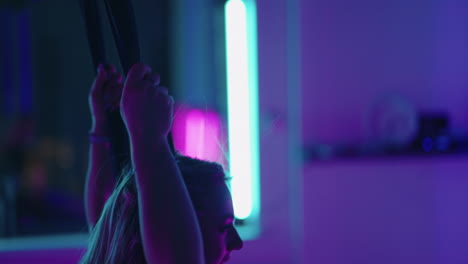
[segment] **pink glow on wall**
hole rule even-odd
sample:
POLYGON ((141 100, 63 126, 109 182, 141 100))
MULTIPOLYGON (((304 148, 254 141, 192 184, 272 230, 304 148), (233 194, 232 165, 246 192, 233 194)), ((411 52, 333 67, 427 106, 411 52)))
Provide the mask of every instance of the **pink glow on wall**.
POLYGON ((185 154, 194 157, 201 158, 204 154, 207 147, 205 144, 205 130, 206 126, 203 113, 199 110, 193 110, 188 113, 185 122, 186 122, 185 133, 185 143, 186 141, 185 150, 185 154))
POLYGON ((226 143, 226 133, 223 132, 223 124, 218 114, 213 111, 188 108, 184 106, 179 106, 176 111, 173 127, 173 135, 175 147, 181 154, 192 157, 215 162, 226 165, 226 160, 224 156, 226 143))

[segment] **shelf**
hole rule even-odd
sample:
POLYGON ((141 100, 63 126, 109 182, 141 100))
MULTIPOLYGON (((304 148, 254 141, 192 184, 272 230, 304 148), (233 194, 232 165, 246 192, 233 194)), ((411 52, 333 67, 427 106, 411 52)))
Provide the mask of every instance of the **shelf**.
POLYGON ((345 160, 368 159, 384 159, 407 158, 420 157, 425 158, 459 156, 468 155, 468 138, 458 138, 455 140, 451 138, 447 138, 446 144, 441 144, 437 145, 432 143, 430 139, 426 138, 403 147, 400 146, 376 144, 358 145, 347 144, 337 145, 317 144, 310 146, 304 148, 304 161, 306 162, 345 160))

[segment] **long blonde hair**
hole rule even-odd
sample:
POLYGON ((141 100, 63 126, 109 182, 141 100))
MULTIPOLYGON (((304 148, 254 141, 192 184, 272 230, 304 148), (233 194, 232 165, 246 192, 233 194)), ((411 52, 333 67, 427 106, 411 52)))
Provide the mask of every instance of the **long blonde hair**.
MULTIPOLYGON (((134 171, 128 166, 127 166, 106 203, 98 221, 91 231, 89 238, 88 247, 80 262, 82 264, 108 263, 111 264, 145 264, 146 262, 144 255, 139 226, 138 198, 134 171)), ((229 179, 225 177, 224 170, 219 164, 177 155, 176 160, 190 195, 193 204, 196 211, 202 210, 205 194, 215 188, 216 183, 224 182, 229 179)))

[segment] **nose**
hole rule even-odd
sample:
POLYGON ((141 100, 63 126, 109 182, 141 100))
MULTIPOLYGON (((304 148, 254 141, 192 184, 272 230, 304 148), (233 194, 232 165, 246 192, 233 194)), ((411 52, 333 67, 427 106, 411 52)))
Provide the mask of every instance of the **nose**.
POLYGON ((230 251, 234 250, 238 250, 242 249, 243 245, 243 241, 240 237, 236 229, 237 228, 232 228, 229 234, 228 242, 227 245, 227 249, 230 251))

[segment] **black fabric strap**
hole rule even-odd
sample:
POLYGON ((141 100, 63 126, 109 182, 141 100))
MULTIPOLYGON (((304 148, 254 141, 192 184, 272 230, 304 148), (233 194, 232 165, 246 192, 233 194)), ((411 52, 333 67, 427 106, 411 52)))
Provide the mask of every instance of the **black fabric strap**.
MULTIPOLYGON (((122 68, 126 76, 130 69, 135 63, 140 62, 140 49, 136 25, 133 8, 131 0, 103 0, 105 5, 108 19, 110 23, 122 68)), ((85 21, 87 36, 93 62, 95 69, 101 64, 107 63, 103 35, 101 27, 101 18, 99 14, 99 0, 80 0, 83 17, 85 21)), ((119 112, 108 112, 108 117, 110 121, 110 129, 111 133, 110 137, 111 149, 114 159, 114 170, 116 177, 122 170, 123 166, 128 162, 129 157, 129 139, 126 129, 119 112)), ((171 134, 169 134, 168 139, 173 154, 176 154, 171 134)))

